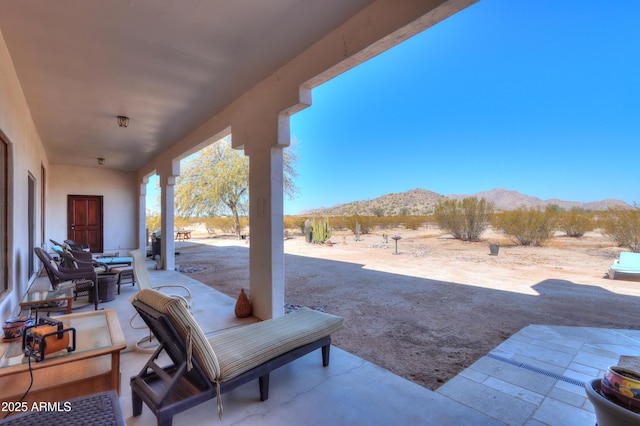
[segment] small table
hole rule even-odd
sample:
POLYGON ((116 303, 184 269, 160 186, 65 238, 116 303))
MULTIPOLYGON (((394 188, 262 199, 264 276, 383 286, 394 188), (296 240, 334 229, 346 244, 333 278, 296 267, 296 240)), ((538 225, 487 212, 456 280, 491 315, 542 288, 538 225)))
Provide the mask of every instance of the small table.
MULTIPOLYGON (((119 274, 116 272, 106 272, 97 274, 98 288, 97 295, 98 293, 98 301, 102 303, 111 301, 115 299, 115 294, 116 286, 119 274)), ((95 292, 89 293, 88 300, 91 304, 95 302, 95 292)))
POLYGON ((64 350, 49 354, 40 362, 29 361, 22 353, 22 342, 0 343, 0 401, 18 401, 29 386, 30 380, 29 369, 33 371, 33 386, 24 400, 30 406, 35 402, 51 402, 62 401, 90 394, 112 390, 120 392, 120 351, 126 348, 126 342, 115 311, 111 309, 76 313, 54 317, 63 322, 65 328, 72 327, 76 329, 76 351, 70 352, 64 350))
POLYGON ((57 290, 30 292, 26 293, 19 303, 21 310, 25 310, 37 307, 39 311, 59 311, 66 308, 66 314, 71 314, 72 310, 72 306, 73 292, 72 288, 66 288, 57 290), (66 306, 61 304, 66 301, 66 306))
POLYGON ((636 356, 627 356, 623 355, 619 357, 619 360, 617 365, 626 368, 636 371, 640 371, 640 357, 636 356))

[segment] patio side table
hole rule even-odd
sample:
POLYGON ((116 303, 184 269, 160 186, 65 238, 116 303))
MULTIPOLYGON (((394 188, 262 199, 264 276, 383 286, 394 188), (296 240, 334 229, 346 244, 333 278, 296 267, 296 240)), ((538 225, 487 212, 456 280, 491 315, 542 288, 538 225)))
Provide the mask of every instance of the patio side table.
POLYGON ((29 309, 38 308, 39 311, 60 311, 64 310, 69 315, 72 311, 72 306, 73 292, 71 288, 64 289, 30 292, 26 293, 20 301, 19 304, 22 311, 29 309))
POLYGON ((126 348, 126 342, 115 309, 74 313, 55 317, 63 322, 65 328, 73 327, 76 331, 76 350, 71 352, 63 350, 50 354, 41 362, 28 362, 22 351, 22 341, 0 342, 0 401, 19 401, 33 378, 33 385, 24 399, 30 408, 33 403, 63 401, 90 394, 112 390, 120 393, 120 352, 126 348))
MULTIPOLYGON (((98 287, 97 291, 98 297, 98 302, 106 302, 114 300, 116 291, 116 286, 118 279, 118 272, 107 272, 105 273, 101 273, 97 275, 98 287)), ((95 300, 95 292, 89 292, 88 302, 93 303, 95 300)))

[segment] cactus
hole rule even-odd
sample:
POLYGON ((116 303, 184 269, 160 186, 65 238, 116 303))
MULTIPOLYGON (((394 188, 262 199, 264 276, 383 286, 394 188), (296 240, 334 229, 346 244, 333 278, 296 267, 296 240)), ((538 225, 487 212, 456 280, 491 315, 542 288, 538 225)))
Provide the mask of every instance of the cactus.
POLYGON ((307 243, 311 243, 312 241, 312 232, 311 221, 307 219, 304 224, 304 231, 305 239, 307 243))
POLYGON ((321 220, 317 220, 314 218, 311 222, 312 238, 314 243, 324 243, 329 240, 332 234, 332 231, 327 217, 321 220))

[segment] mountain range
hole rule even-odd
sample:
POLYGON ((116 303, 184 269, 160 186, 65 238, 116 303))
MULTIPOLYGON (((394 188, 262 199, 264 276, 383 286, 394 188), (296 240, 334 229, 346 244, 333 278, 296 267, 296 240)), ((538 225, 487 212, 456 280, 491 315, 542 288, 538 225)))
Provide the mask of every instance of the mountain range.
POLYGON ((426 215, 432 213, 436 204, 447 199, 461 200, 467 197, 485 198, 488 202, 493 202, 496 210, 511 210, 522 206, 529 207, 544 208, 549 205, 556 205, 567 210, 575 207, 593 211, 606 210, 611 207, 631 207, 626 202, 615 199, 608 199, 590 202, 580 202, 551 199, 545 200, 502 188, 497 188, 488 191, 484 191, 473 194, 455 194, 443 195, 424 189, 415 189, 404 192, 387 194, 371 200, 363 200, 342 204, 327 208, 314 209, 303 212, 304 215, 318 215, 337 216, 358 214, 363 215, 382 215, 386 216, 403 215, 426 215))

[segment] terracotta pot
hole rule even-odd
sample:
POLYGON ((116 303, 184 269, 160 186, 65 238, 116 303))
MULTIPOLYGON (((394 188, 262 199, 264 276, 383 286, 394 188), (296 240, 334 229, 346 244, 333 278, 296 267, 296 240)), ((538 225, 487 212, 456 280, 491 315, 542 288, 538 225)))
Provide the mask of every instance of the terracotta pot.
POLYGON ((243 289, 242 288, 236 303, 235 308, 235 315, 239 318, 247 317, 251 315, 252 309, 249 298, 248 298, 243 289))

